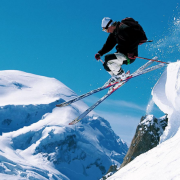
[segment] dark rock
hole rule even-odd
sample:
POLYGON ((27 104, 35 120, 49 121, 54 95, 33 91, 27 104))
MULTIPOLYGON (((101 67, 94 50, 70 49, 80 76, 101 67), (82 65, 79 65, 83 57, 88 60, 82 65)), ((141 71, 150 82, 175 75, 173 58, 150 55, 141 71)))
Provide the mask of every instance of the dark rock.
POLYGON ((163 133, 164 130, 167 125, 168 121, 167 115, 159 119, 156 118, 152 115, 148 115, 142 117, 138 126, 137 127, 136 132, 132 141, 129 149, 120 168, 122 168, 123 167, 134 159, 141 154, 146 152, 155 147, 159 144, 160 138, 160 137, 163 133))

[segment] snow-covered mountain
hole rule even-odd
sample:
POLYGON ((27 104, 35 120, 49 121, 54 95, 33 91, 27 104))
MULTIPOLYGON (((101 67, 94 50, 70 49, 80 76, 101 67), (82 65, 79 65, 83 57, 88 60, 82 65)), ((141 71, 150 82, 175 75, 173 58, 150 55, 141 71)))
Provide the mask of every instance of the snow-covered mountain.
POLYGON ((24 179, 29 179, 33 180, 48 179, 54 180, 61 179, 65 180, 70 179, 76 180, 83 179, 89 180, 100 179, 108 170, 112 164, 120 165, 128 149, 127 145, 114 133, 107 121, 96 114, 92 112, 82 121, 76 125, 70 126, 67 124, 71 121, 87 108, 87 105, 80 101, 63 108, 59 108, 55 107, 56 104, 70 99, 76 96, 74 92, 56 79, 31 74, 19 71, 0 71, 0 179, 8 180, 9 179, 17 180, 24 179))
POLYGON ((180 180, 180 170, 179 166, 180 162, 180 61, 176 61, 178 62, 169 64, 167 68, 155 86, 152 92, 154 102, 155 102, 163 112, 168 114, 168 125, 165 130, 161 138, 161 142, 158 146, 147 152, 137 157, 132 161, 112 176, 107 179, 112 180, 150 180, 154 179, 163 180, 180 180))

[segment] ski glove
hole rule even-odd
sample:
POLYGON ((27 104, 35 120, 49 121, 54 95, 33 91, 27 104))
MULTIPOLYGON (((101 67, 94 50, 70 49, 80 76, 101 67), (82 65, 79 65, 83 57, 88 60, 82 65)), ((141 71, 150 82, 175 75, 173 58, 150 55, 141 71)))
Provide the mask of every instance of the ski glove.
POLYGON ((100 60, 101 55, 98 53, 96 55, 95 53, 95 58, 96 60, 100 60))

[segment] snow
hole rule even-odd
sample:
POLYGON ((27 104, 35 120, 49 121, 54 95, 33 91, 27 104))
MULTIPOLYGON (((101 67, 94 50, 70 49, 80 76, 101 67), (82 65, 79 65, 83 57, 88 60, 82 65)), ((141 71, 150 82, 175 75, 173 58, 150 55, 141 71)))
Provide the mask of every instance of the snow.
POLYGON ((161 143, 156 147, 146 153, 142 154, 136 158, 108 179, 109 180, 127 180, 131 179, 136 180, 149 180, 153 179, 174 180, 180 180, 180 171, 179 167, 180 161, 180 117, 180 61, 173 63, 169 64, 159 80, 155 86, 152 91, 153 100, 156 104, 163 112, 168 114, 168 125, 166 129, 161 137, 161 143))
POLYGON ((163 74, 160 81, 157 83, 152 93, 153 94, 153 98, 155 102, 163 112, 168 114, 169 120, 169 125, 164 134, 161 138, 161 142, 162 142, 174 136, 177 132, 180 126, 180 120, 178 122, 178 120, 180 117, 180 62, 175 62, 177 63, 172 63, 169 65, 168 65, 167 69, 163 74))
POLYGON ((94 179, 100 179, 107 171, 111 164, 115 164, 120 165, 128 149, 127 145, 114 133, 107 121, 96 114, 92 112, 78 124, 74 126, 67 125, 89 107, 83 101, 79 101, 69 106, 60 108, 54 106, 57 104, 75 97, 76 95, 72 90, 56 79, 32 74, 20 71, 0 71, 0 132, 0 179, 29 179, 33 180, 42 179, 60 180, 75 179, 85 179, 89 180, 94 179))
POLYGON ((150 180, 155 179, 170 180, 179 180, 180 178, 179 163, 180 165, 180 142, 179 140, 180 134, 178 134, 172 139, 170 139, 155 148, 151 150, 146 153, 139 156, 134 160, 124 167, 119 171, 107 180, 121 180, 119 179, 126 180, 132 179, 135 180, 150 180))
MULTIPOLYGON (((55 104, 76 96, 76 94, 62 83, 54 79, 18 71, 0 71, 0 96, 2 99, 0 106, 0 121, 2 134, 0 137, 0 175, 1 179, 33 179, 61 179, 65 180, 70 179, 84 179, 88 180, 93 179, 100 179, 107 171, 111 164, 118 164, 123 158, 127 151, 127 146, 113 131, 107 121, 97 115, 93 112, 74 127, 66 125, 87 108, 87 105, 80 101, 66 107, 56 109, 55 104)), ((164 72, 152 90, 152 97, 153 101, 163 112, 168 114, 168 125, 161 137, 161 141, 159 145, 151 150, 137 157, 132 161, 109 178, 109 180, 127 180, 131 179, 136 180, 152 180, 150 179, 176 180, 180 180, 180 172, 179 168, 180 160, 180 82, 180 61, 168 65, 164 72)))
POLYGON ((20 71, 7 70, 5 71, 0 71, 0 97, 1 101, 0 102, 0 106, 3 106, 11 104, 16 105, 43 104, 47 104, 51 102, 53 102, 61 97, 63 95, 59 93, 64 91, 63 96, 69 96, 67 95, 74 93, 70 89, 60 82, 53 78, 43 77, 45 76, 40 76, 20 71))

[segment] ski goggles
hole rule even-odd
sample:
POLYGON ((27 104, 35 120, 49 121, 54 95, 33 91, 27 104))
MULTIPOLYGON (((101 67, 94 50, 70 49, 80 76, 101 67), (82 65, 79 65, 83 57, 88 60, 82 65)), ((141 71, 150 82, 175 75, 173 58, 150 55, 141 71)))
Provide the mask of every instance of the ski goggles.
POLYGON ((107 32, 108 32, 108 28, 106 29, 107 28, 102 28, 102 31, 107 32))

